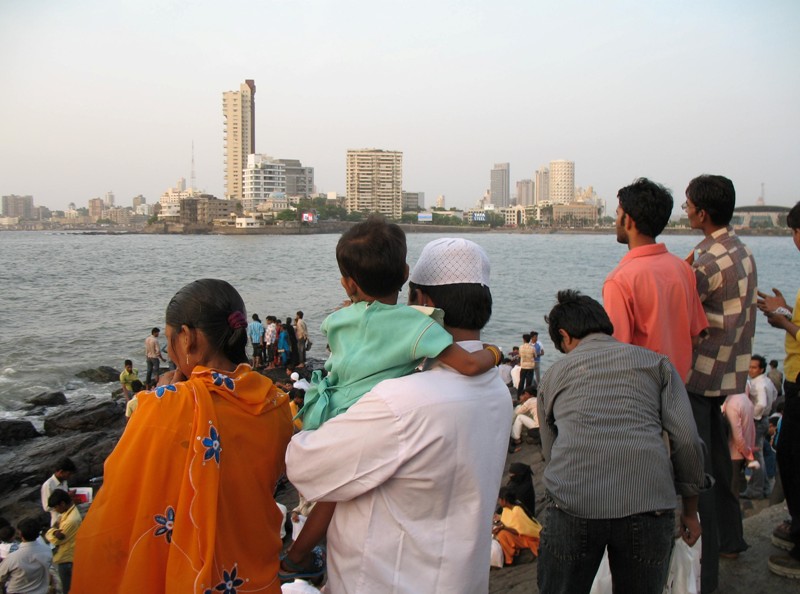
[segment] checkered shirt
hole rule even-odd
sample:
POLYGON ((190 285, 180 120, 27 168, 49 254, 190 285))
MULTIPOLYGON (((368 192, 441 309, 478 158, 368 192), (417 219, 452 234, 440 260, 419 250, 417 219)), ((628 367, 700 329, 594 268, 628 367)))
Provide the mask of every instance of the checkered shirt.
POLYGON ((731 227, 716 230, 695 247, 695 258, 692 266, 697 280, 697 289, 709 323, 709 327, 694 351, 692 368, 687 379, 687 391, 709 397, 722 396, 744 392, 752 353, 756 318, 757 276, 755 260, 749 248, 742 243, 731 227))

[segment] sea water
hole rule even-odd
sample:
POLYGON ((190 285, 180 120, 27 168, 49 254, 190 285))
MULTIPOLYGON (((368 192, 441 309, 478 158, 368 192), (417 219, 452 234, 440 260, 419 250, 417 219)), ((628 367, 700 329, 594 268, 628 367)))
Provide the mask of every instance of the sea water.
MULTIPOLYGON (((0 416, 25 416, 20 407, 30 397, 45 391, 64 391, 71 402, 108 397, 120 384, 91 384, 74 377, 77 372, 104 364, 122 370, 124 359, 130 358, 145 377, 144 341, 152 327, 164 328, 164 311, 171 297, 184 285, 198 278, 224 278, 244 297, 248 315, 294 317, 296 311, 303 310, 314 346, 308 355, 325 359, 325 342, 319 330, 321 322, 346 299, 335 258, 336 234, 279 236, 169 235, 100 235, 48 232, 1 232, 0 237, 0 416)), ((546 352, 543 369, 560 357, 549 338, 544 320, 559 289, 574 288, 600 300, 603 280, 627 251, 611 234, 592 235, 496 233, 467 234, 487 251, 492 265, 491 286, 494 302, 492 318, 484 331, 483 339, 509 351, 529 330, 537 330, 546 352)), ((744 237, 756 257, 761 290, 779 287, 792 305, 799 283, 800 256, 789 237, 744 237)), ((782 362, 784 333, 770 327, 760 314, 757 323, 755 351, 782 362)), ((703 237, 696 235, 668 235, 661 238, 672 252, 684 258, 703 237)), ((438 237, 459 235, 456 228, 451 234, 408 234, 409 263, 412 267, 425 244, 438 237)))

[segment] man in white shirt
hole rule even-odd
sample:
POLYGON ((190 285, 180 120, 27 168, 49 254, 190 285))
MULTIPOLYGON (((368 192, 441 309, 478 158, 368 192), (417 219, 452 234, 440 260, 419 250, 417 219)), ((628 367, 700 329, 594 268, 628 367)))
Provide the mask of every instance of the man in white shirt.
POLYGON ((747 384, 747 393, 754 407, 753 416, 755 427, 755 446, 754 455, 759 464, 759 468, 755 469, 745 491, 739 497, 750 499, 761 499, 768 496, 768 485, 765 480, 765 463, 763 455, 763 443, 769 427, 769 415, 778 392, 766 372, 767 363, 765 357, 758 355, 753 355, 750 362, 747 384))
POLYGON ((49 512, 51 516, 51 526, 55 525, 60 516, 58 512, 50 508, 48 502, 50 496, 57 488, 69 492, 68 480, 77 469, 73 461, 69 458, 62 458, 58 463, 53 475, 44 482, 40 490, 41 502, 44 511, 49 512))
POLYGON ((6 591, 10 593, 47 594, 50 586, 49 566, 52 560, 52 554, 49 547, 39 539, 39 523, 34 519, 27 519, 20 522, 18 528, 22 541, 18 549, 10 554, 0 565, 0 584, 6 584, 6 591))
MULTIPOLYGON (((488 588, 492 517, 505 459, 512 412, 508 390, 495 370, 469 378, 433 360, 424 372, 382 382, 344 413, 324 423, 317 431, 304 431, 294 436, 287 451, 287 473, 292 483, 311 501, 334 501, 338 503, 328 531, 328 589, 331 594, 415 593, 449 592, 463 594, 485 594, 488 588)), ((427 244, 410 278, 410 304, 441 307, 445 312, 444 325, 462 347, 471 351, 481 349, 480 331, 491 315, 488 257, 474 242, 461 239, 440 239, 427 244)))

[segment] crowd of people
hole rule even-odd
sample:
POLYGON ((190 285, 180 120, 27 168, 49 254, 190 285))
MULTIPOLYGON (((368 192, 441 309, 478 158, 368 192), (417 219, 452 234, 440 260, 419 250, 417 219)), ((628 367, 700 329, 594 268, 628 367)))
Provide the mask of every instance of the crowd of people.
MULTIPOLYGON (((38 522, 19 521, 15 538, 0 524, 0 576, 10 592, 45 592, 54 563, 64 592, 282 592, 306 591, 325 578, 327 592, 487 592, 490 568, 537 560, 540 593, 588 593, 605 552, 616 592, 662 593, 676 536, 692 547, 703 533, 702 593, 717 590, 719 556, 735 557, 745 551, 739 502, 741 473, 750 473, 743 497, 762 497, 782 488, 792 519, 774 530, 773 542, 791 551, 768 559, 770 571, 800 578, 800 479, 797 380, 800 373, 800 296, 792 309, 779 292, 758 293, 754 258, 729 225, 736 199, 732 183, 722 176, 699 176, 688 185, 684 206, 691 225, 706 236, 686 259, 677 258, 656 241, 673 209, 671 192, 644 178, 618 191, 617 240, 630 249, 602 286, 603 304, 574 290, 561 290, 545 322, 553 346, 566 355, 541 374, 544 349, 533 331, 507 357, 479 337, 492 312, 489 257, 477 243, 456 237, 430 241, 411 270, 401 228, 377 218, 352 226, 338 241, 336 256, 349 305, 334 312, 321 325, 331 352, 323 370, 305 371, 308 331, 302 311, 284 324, 273 316, 247 315, 241 295, 224 280, 200 279, 181 288, 166 306, 166 353, 175 368, 161 374, 160 328, 153 328, 146 342, 147 376, 143 385, 129 360, 119 379, 128 402, 135 401, 125 432, 105 464, 104 483, 85 518, 76 510, 66 481, 76 467, 68 459, 42 487, 42 505, 52 515, 43 540, 38 522), (752 349, 757 310, 787 335, 783 382, 752 349), (507 484, 500 488, 508 451, 520 447, 523 427, 544 458, 544 504, 538 508, 530 465, 511 463, 507 484), (288 478, 302 498, 291 512, 275 502, 276 485, 288 478), (286 382, 274 382, 261 371, 284 366, 286 382), (408 305, 397 302, 401 287, 408 282, 408 305), (774 481, 770 462, 775 461, 781 478, 774 481), (282 541, 287 513, 292 525, 282 541)), ((800 250, 800 202, 786 219, 800 250)))

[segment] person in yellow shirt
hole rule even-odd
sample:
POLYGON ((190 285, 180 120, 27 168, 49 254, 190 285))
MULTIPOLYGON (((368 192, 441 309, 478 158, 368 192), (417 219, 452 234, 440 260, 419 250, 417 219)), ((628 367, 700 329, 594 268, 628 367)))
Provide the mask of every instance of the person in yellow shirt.
POLYGON ((516 497, 512 488, 502 487, 499 492, 497 504, 503 508, 501 515, 496 515, 492 532, 494 537, 500 544, 503 551, 505 564, 512 565, 522 550, 529 549, 534 555, 538 555, 539 537, 541 526, 536 520, 529 517, 520 505, 516 505, 516 497))
POLYGON ((56 547, 53 557, 53 562, 56 566, 62 585, 62 594, 69 594, 70 589, 76 536, 82 521, 81 515, 68 492, 57 488, 50 496, 48 500, 48 506, 60 514, 56 524, 49 529, 45 535, 47 540, 56 547))
POLYGON ((296 418, 298 413, 302 408, 304 404, 304 399, 305 391, 297 388, 291 388, 288 393, 291 399, 289 403, 290 410, 292 415, 295 432, 302 431, 303 427, 303 423, 301 418, 296 418))

